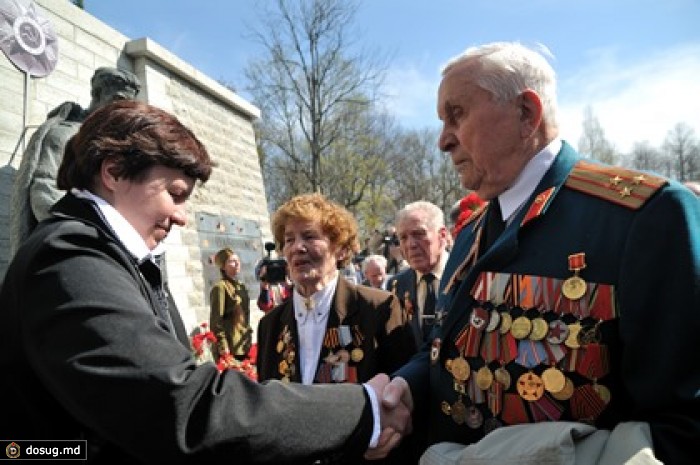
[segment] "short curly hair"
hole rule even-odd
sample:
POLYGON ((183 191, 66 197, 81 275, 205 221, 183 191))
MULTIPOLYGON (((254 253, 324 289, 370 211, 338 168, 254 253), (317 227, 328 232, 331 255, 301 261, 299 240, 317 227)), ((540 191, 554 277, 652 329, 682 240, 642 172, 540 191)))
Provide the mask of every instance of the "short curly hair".
POLYGON ((357 253, 360 249, 358 238, 358 227, 355 218, 346 208, 328 199, 321 194, 314 193, 295 196, 277 209, 272 218, 272 231, 278 250, 283 250, 285 227, 292 220, 314 221, 319 223, 323 233, 328 236, 332 244, 346 250, 348 253, 339 266, 346 266, 350 261, 353 254, 357 253))

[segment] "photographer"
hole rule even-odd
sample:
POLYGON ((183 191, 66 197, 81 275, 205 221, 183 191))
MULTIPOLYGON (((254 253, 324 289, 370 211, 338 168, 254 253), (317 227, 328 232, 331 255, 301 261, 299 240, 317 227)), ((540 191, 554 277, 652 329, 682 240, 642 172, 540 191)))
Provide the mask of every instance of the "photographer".
POLYGON ((257 304, 260 310, 266 313, 277 306, 285 302, 291 294, 292 289, 292 285, 287 273, 287 264, 285 259, 271 259, 271 253, 275 248, 274 243, 266 242, 265 247, 268 255, 260 261, 255 275, 260 282, 260 292, 257 300, 257 304))

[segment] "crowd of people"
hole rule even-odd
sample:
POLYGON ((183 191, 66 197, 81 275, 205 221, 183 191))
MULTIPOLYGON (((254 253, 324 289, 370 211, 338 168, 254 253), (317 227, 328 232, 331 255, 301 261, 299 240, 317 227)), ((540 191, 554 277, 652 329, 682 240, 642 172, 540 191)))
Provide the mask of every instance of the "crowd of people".
POLYGON ((257 328, 251 328, 249 290, 238 278, 241 263, 237 251, 225 247, 212 258, 222 275, 211 289, 211 329, 219 358, 246 358, 256 329, 258 381, 193 357, 191 340, 163 282, 157 260, 159 245, 172 228, 186 225, 185 207, 196 186, 208 180, 216 165, 199 139, 170 113, 132 99, 109 103, 91 112, 67 144, 57 175, 57 187, 66 192, 18 249, 0 290, 0 395, 7 400, 0 422, 0 437, 87 440, 91 463, 196 463, 223 458, 247 463, 350 464, 373 460, 405 464, 498 464, 503 463, 696 464, 694 447, 700 437, 700 363, 695 356, 700 325, 700 202, 689 188, 662 176, 593 163, 559 136, 555 72, 541 53, 510 41, 472 47, 446 63, 437 95, 437 109, 442 125, 438 146, 450 157, 464 189, 471 193, 454 207, 449 230, 442 209, 422 199, 401 207, 393 224, 360 254, 357 224, 350 211, 318 193, 294 196, 275 211, 270 222, 283 273, 271 280, 268 260, 255 273, 265 283, 256 303, 265 313, 257 328))

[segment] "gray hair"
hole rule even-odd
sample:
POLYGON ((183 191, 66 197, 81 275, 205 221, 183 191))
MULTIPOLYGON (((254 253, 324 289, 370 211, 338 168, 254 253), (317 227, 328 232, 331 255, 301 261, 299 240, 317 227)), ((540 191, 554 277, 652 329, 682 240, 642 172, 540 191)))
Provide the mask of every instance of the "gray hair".
POLYGON ((445 226, 444 212, 436 205, 427 201, 416 201, 405 206, 397 212, 396 219, 396 225, 400 224, 405 218, 415 212, 424 212, 427 220, 427 227, 437 230, 445 226))
POLYGON ((374 263, 376 264, 386 271, 388 263, 387 259, 382 255, 377 254, 373 254, 366 257, 365 258, 362 263, 362 267, 363 271, 366 271, 366 268, 369 263, 374 263))
POLYGON ((503 102, 510 101, 529 88, 538 94, 543 104, 543 120, 553 127, 557 127, 556 74, 543 54, 553 58, 551 52, 543 45, 539 44, 542 54, 517 42, 495 42, 470 48, 449 60, 442 70, 443 77, 451 70, 460 64, 467 62, 476 62, 479 66, 475 80, 475 84, 491 93, 496 101, 503 102))

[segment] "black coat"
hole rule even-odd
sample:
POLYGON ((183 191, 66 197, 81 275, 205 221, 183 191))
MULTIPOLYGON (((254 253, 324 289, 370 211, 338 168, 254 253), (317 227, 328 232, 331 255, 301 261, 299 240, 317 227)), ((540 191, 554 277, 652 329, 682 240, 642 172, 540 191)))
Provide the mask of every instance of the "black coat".
POLYGON ((87 439, 90 462, 143 463, 206 463, 209 459, 233 460, 237 463, 287 463, 344 451, 359 456, 366 450, 372 427, 372 413, 362 386, 346 385, 322 388, 278 383, 258 384, 230 369, 220 374, 212 363, 196 366, 178 314, 172 315, 176 335, 157 305, 134 260, 90 203, 68 194, 53 207, 53 218, 41 223, 17 253, 8 270, 0 297, 0 398, 5 400, 0 422, 0 437, 22 439, 87 439), (333 415, 318 414, 333 411, 333 415))

